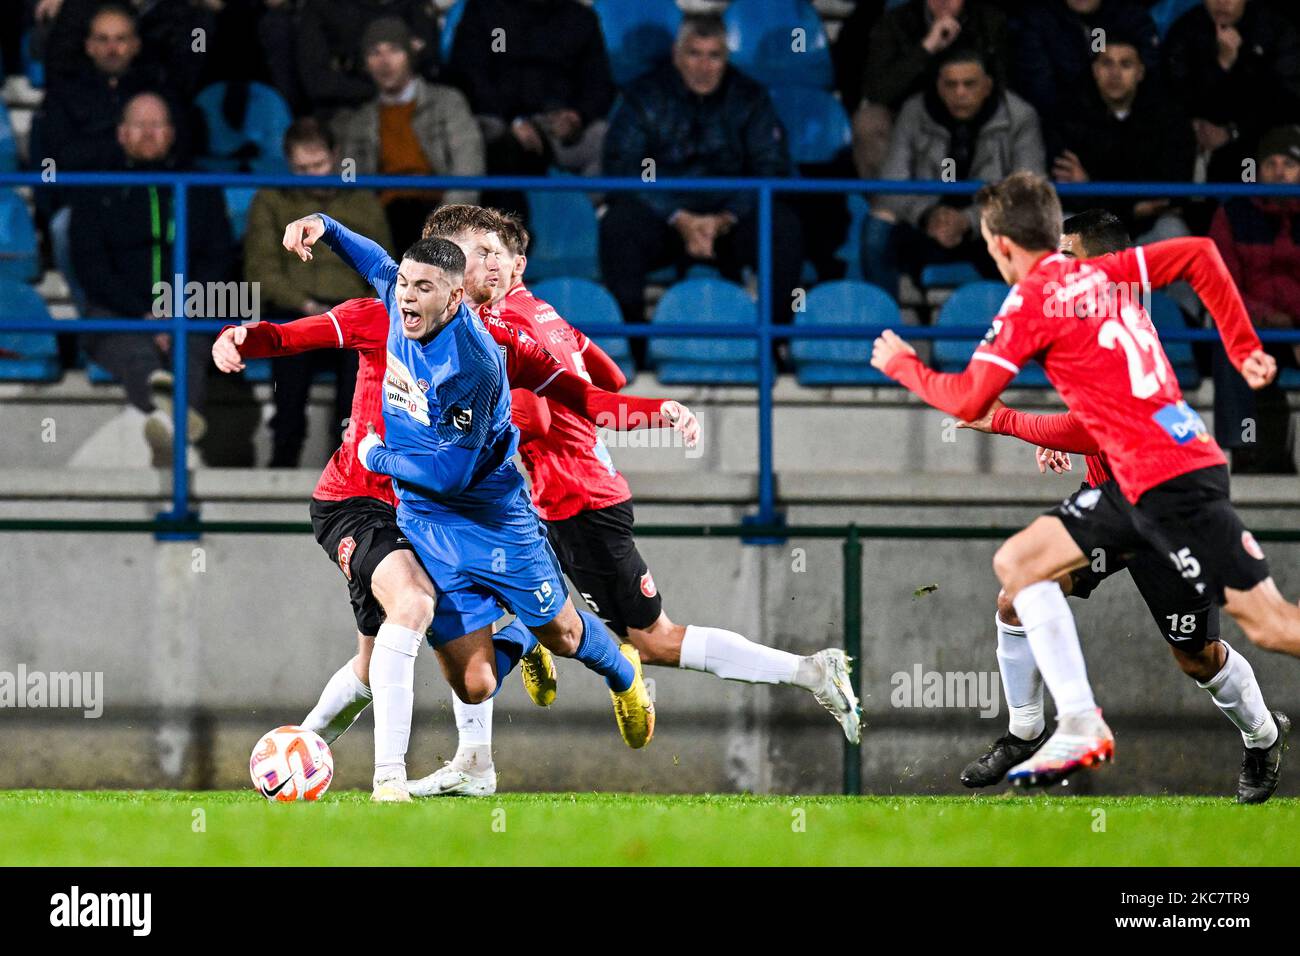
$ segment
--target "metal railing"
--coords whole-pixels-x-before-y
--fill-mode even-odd
[[[680,193],[743,191],[757,193],[757,324],[752,328],[706,324],[640,325],[581,324],[582,331],[591,336],[612,335],[636,338],[700,337],[757,339],[758,350],[758,498],[756,512],[745,520],[755,527],[779,528],[773,467],[773,390],[776,374],[772,345],[775,341],[808,338],[873,338],[887,327],[876,323],[819,327],[772,324],[772,204],[775,194],[888,193],[919,195],[971,195],[982,182],[718,178],[643,180],[634,178],[385,176],[305,177],[286,175],[195,173],[61,173],[50,183],[39,173],[0,173],[0,187],[69,188],[154,185],[174,190],[173,277],[181,277],[174,287],[170,327],[175,395],[187,396],[187,333],[218,331],[230,322],[196,321],[185,316],[184,278],[188,264],[188,189],[221,187],[510,190],[525,191],[635,192],[655,190]],[[1273,197],[1300,199],[1300,186],[1265,186],[1257,184],[1119,183],[1090,183],[1059,185],[1062,196],[1117,196],[1186,198]],[[174,402],[174,443],[171,510],[160,516],[178,527],[193,516],[185,449],[187,445],[186,401]],[[8,331],[156,334],[160,328],[137,319],[7,320],[3,326]],[[984,326],[905,327],[909,339],[979,339],[988,328]],[[1204,341],[1218,338],[1213,329],[1161,330],[1166,341]],[[1268,342],[1300,342],[1300,332],[1271,331],[1260,334]],[[772,538],[755,533],[747,539],[756,542]]]

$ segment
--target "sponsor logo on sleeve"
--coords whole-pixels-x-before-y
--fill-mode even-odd
[[[640,578],[640,589],[643,595],[648,598],[652,598],[656,596],[657,592],[657,587],[650,571],[648,569]]]
[[[1241,540],[1242,546],[1248,555],[1257,560],[1264,560],[1265,556],[1261,547],[1251,532],[1247,530],[1243,530]]]

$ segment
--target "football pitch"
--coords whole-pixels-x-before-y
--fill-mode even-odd
[[[1292,866],[1300,864],[1300,799],[1276,799],[1263,806],[1241,807],[1222,797],[1055,797],[1002,794],[961,797],[834,797],[670,796],[630,794],[507,794],[481,799],[441,798],[400,805],[372,805],[366,791],[331,793],[318,803],[272,804],[251,792],[71,791],[0,791],[0,865],[123,866],[305,865],[464,866],[495,865],[600,866],[963,866]]]

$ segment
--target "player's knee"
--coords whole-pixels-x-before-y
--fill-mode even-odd
[[[435,602],[433,596],[419,589],[411,588],[399,593],[393,601],[391,608],[386,607],[388,617],[414,630],[425,631],[432,622],[435,608]]]
[[[483,674],[467,675],[456,695],[466,704],[480,704],[491,698],[497,689],[497,681],[491,673]]]
[[[1016,546],[1011,542],[1005,542],[996,552],[993,559],[993,569],[1003,588],[999,601],[1005,599],[1009,603],[1020,588],[1019,579],[1023,573],[1022,563]]]
[[[1011,599],[1007,594],[1006,590],[1004,589],[999,592],[997,600],[997,610],[998,618],[1005,624],[1014,627],[1020,627],[1021,623]]]

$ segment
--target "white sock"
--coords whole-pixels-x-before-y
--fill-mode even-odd
[[[1045,726],[1044,713],[1043,683],[1023,627],[1006,624],[995,614],[997,634],[997,655],[1004,697],[1008,706],[1009,720],[1008,729],[1011,734],[1025,740],[1033,740],[1041,734]]]
[[[1209,682],[1196,684],[1209,693],[1216,705],[1241,732],[1245,747],[1267,749],[1277,740],[1278,730],[1275,722],[1265,703],[1253,670],[1248,661],[1223,642],[1228,656],[1223,667]]]
[[[380,625],[370,664],[370,679],[374,712],[375,780],[395,772],[405,774],[405,758],[409,743],[414,695],[414,668],[416,656],[424,637],[423,633],[388,622]]]
[[[476,746],[490,746],[492,739],[493,698],[478,704],[466,704],[453,694],[452,699],[453,711],[458,732],[458,750]]]
[[[737,633],[718,628],[687,625],[681,648],[679,666],[684,669],[709,672],[723,679],[754,683],[785,684],[795,683],[804,657],[755,643]]]
[[[1074,620],[1064,594],[1054,581],[1040,581],[1020,591],[1012,602],[1025,630],[1030,647],[1046,687],[1053,697],[1059,719],[1094,711],[1096,705],[1089,682]]]
[[[303,721],[302,726],[319,734],[330,745],[347,730],[370,703],[372,696],[370,688],[357,677],[351,660],[333,675],[327,683],[316,705]]]

